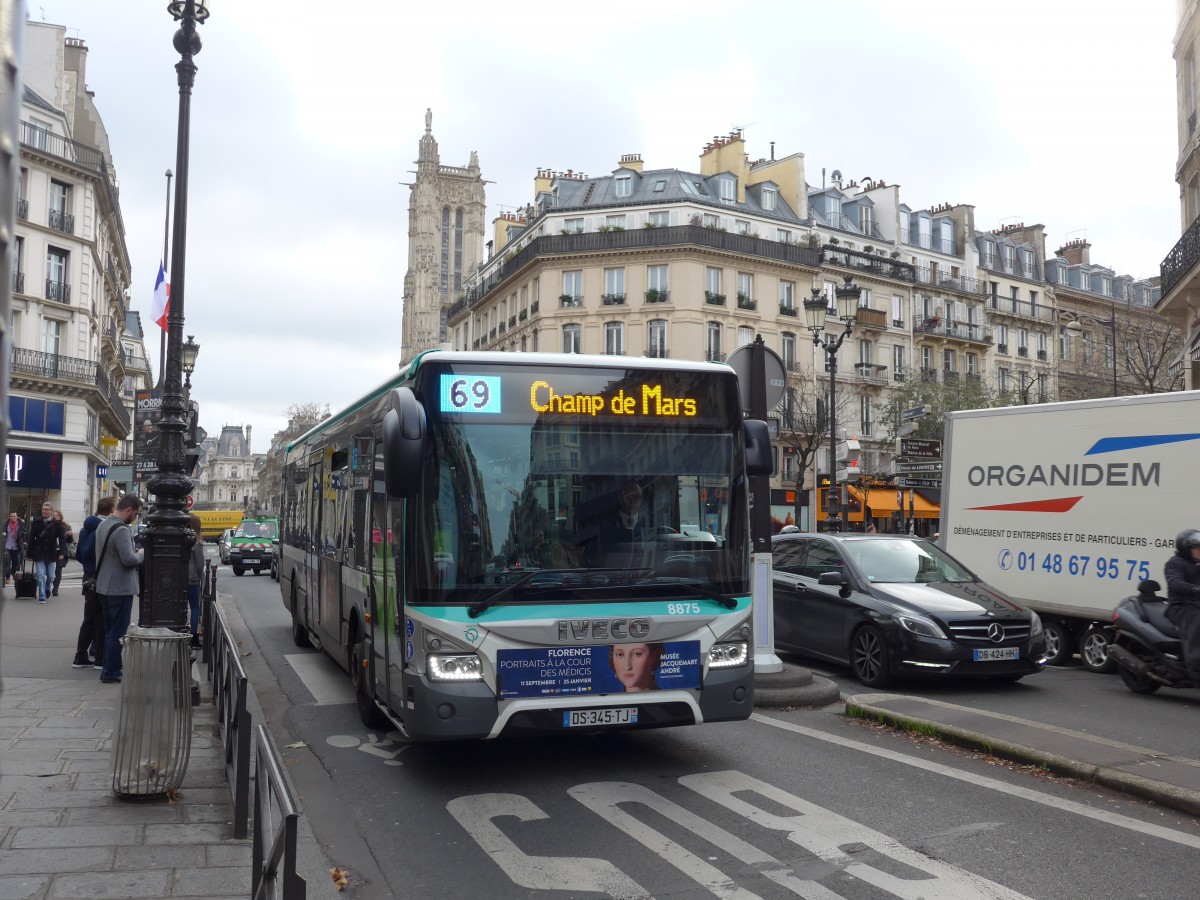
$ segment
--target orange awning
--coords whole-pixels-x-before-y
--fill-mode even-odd
[[[888,487],[874,487],[865,492],[865,504],[875,517],[888,516],[898,511],[907,518],[909,508],[909,488],[898,491],[903,495],[903,509],[897,503],[897,489]],[[915,518],[932,519],[940,519],[940,506],[928,500],[918,492],[913,493],[913,514]],[[855,486],[847,486],[860,502],[864,502],[864,491]]]

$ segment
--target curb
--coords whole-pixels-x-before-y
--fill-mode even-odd
[[[920,731],[952,744],[1013,761],[1037,765],[1052,773],[1103,786],[1194,815],[1200,815],[1200,792],[1122,771],[1113,767],[1086,763],[1071,758],[993,737],[977,731],[891,711],[874,705],[848,698],[844,709],[848,716],[873,719],[904,730]],[[1137,750],[1148,759],[1170,759],[1174,757],[1142,749]]]
[[[838,702],[841,698],[840,688],[831,680],[815,675],[806,668],[784,663],[782,672],[773,673],[756,673],[754,679],[755,686],[754,707],[759,708],[821,707]]]

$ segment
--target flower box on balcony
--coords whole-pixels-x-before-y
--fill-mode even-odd
[[[669,298],[669,291],[656,289],[650,289],[645,292],[645,303],[667,302]]]
[[[739,309],[754,310],[757,308],[757,303],[749,296],[743,293],[739,292],[737,296],[737,305]]]
[[[602,295],[602,304],[607,306],[616,305],[624,305],[626,300],[626,295],[622,293],[623,294],[606,294]]]
[[[705,290],[705,302],[714,305],[725,305],[727,295]]]
[[[779,311],[781,315],[793,317],[798,317],[798,308],[793,305],[780,304]]]
[[[577,296],[569,294],[560,295],[560,302],[562,307],[578,307],[582,305],[582,296]]]

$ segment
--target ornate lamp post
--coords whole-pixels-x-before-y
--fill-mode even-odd
[[[844,275],[844,284],[836,289],[837,319],[845,324],[841,333],[824,332],[828,315],[828,305],[819,288],[813,288],[811,297],[803,303],[808,328],[813,335],[813,343],[825,352],[830,381],[828,419],[829,423],[829,486],[827,496],[826,531],[839,531],[842,525],[839,513],[836,448],[836,389],[837,353],[855,324],[861,291],[852,282],[852,276]]]
[[[1065,331],[1074,336],[1082,335],[1084,324],[1108,328],[1110,332],[1110,339],[1112,372],[1111,397],[1117,397],[1119,393],[1117,375],[1117,363],[1116,340],[1117,321],[1114,306],[1109,320],[1098,319],[1092,316],[1073,312],[1068,314],[1064,327]]]
[[[197,69],[192,59],[202,49],[197,27],[209,18],[208,0],[171,0],[166,9],[180,25],[172,42],[181,59],[176,66],[179,90],[175,200],[171,264],[171,294],[168,316],[167,347],[157,471],[147,486],[156,498],[146,537],[145,591],[140,602],[138,624],[143,627],[184,627],[188,622],[187,567],[191,543],[186,505],[191,483],[185,472],[184,440],[187,423],[185,419],[182,374],[186,364],[183,337],[185,302],[185,263],[190,132],[190,98]],[[195,351],[191,351],[191,367],[195,362]]]
[[[194,339],[194,335],[188,335],[188,339],[181,348],[181,365],[185,378],[183,387],[185,399],[190,397],[190,378],[194,371],[200,346]]]

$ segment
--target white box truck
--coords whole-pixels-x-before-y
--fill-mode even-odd
[[[1106,653],[1112,610],[1147,577],[1164,584],[1163,565],[1174,552],[1174,536],[1183,529],[1200,527],[1200,390],[1149,395],[954,412],[946,416],[940,544],[984,580],[1038,611],[1045,623],[1049,664],[1064,664],[1078,651],[1085,666],[1098,672],[1113,669]]]

